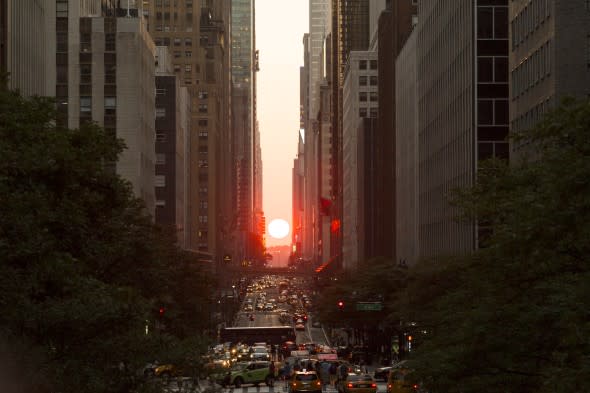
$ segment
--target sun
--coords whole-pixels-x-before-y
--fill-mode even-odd
[[[290,229],[289,223],[285,220],[281,219],[273,219],[268,226],[268,232],[270,236],[276,239],[282,239],[286,237],[289,233]]]

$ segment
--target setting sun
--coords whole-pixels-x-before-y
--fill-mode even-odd
[[[273,219],[268,226],[268,232],[270,236],[276,239],[282,239],[286,237],[289,233],[290,227],[288,222],[282,219]]]

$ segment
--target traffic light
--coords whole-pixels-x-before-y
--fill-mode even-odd
[[[339,300],[337,304],[339,309],[339,310],[343,310],[344,306],[344,302],[341,300]]]
[[[162,317],[164,316],[166,309],[164,307],[160,307],[159,310],[159,316]]]

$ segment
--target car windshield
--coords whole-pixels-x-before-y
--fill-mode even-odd
[[[317,378],[319,377],[315,374],[296,374],[296,375],[295,379],[299,381],[311,381],[319,379]]]
[[[371,376],[367,374],[354,374],[348,376],[348,381],[354,382],[355,381],[371,381],[373,380]]]

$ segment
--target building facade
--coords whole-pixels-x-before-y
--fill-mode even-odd
[[[64,2],[56,2],[41,2],[33,0],[1,0],[0,5],[0,70],[8,73],[8,88],[17,89],[25,96],[40,95],[52,95],[54,88],[50,81],[55,79],[55,61],[47,61],[55,56],[55,43],[50,35],[45,34],[55,23],[55,18],[63,14],[58,10],[64,6]]]
[[[457,220],[459,212],[448,203],[454,189],[472,185],[475,180],[478,160],[494,156],[508,158],[507,136],[508,130],[508,1],[478,0],[474,2],[469,0],[456,1],[451,4],[441,1],[425,0],[420,3],[420,11],[417,29],[417,77],[420,81],[417,92],[419,132],[419,197],[419,256],[424,257],[472,252],[478,246],[478,228],[476,223]],[[494,71],[486,73],[491,65]]]
[[[396,161],[395,157],[396,147],[396,135],[395,126],[396,102],[395,97],[396,85],[395,62],[397,57],[413,28],[413,18],[417,13],[417,6],[413,0],[402,0],[400,1],[386,1],[386,8],[379,17],[378,34],[379,104],[380,109],[376,139],[377,149],[377,177],[381,179],[380,192],[378,193],[375,207],[379,212],[376,224],[378,228],[375,232],[378,237],[376,241],[377,255],[395,260],[396,256],[396,194]]]
[[[416,90],[418,82],[416,76],[416,34],[412,33],[397,57],[395,73],[396,77],[396,122],[395,131],[396,149],[395,153],[396,167],[396,261],[404,261],[406,265],[412,265],[417,261],[418,251],[418,208],[417,204],[418,186],[418,127]]]
[[[569,95],[580,98],[587,97],[590,93],[590,2],[582,0],[559,1],[551,0],[534,0],[530,1],[510,1],[509,17],[510,23],[510,50],[509,61],[511,86],[510,91],[510,122],[512,131],[516,132],[533,127],[547,111],[555,107],[564,96]],[[516,158],[520,155],[522,146],[513,145],[511,154]]]
[[[161,185],[155,189],[156,195],[156,205],[155,220],[158,224],[170,227],[176,232],[179,246],[185,249],[187,237],[186,228],[188,219],[186,198],[188,181],[188,155],[190,123],[190,100],[187,88],[181,85],[173,70],[168,47],[156,47],[157,60],[156,65],[156,118],[155,122],[156,134],[155,148],[156,152],[156,183]]]
[[[364,117],[378,118],[378,84],[377,53],[369,51],[351,51],[348,58],[343,88],[343,204],[342,231],[343,240],[342,247],[342,265],[345,270],[355,269],[359,263],[359,196],[358,167],[363,164],[358,160],[358,134],[362,128],[358,126]]]

